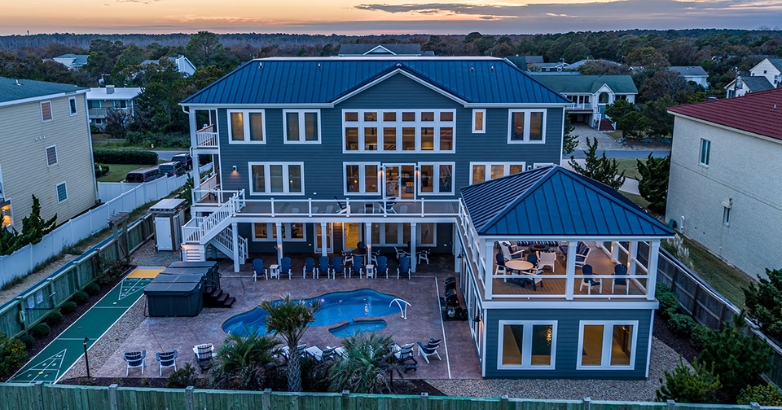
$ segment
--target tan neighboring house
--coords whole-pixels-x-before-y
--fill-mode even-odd
[[[23,218],[31,213],[33,194],[41,201],[41,217],[47,219],[57,214],[58,225],[95,205],[96,197],[91,141],[87,116],[86,89],[70,85],[0,77],[0,137],[0,213],[3,227],[12,226],[21,232]]]
[[[782,253],[779,246],[782,233],[782,159],[782,89],[772,89],[739,97],[669,108],[669,112],[675,116],[666,220],[676,222],[680,231],[753,277],[765,273],[765,268],[776,269],[782,268]]]

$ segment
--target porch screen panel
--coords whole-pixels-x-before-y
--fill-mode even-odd
[[[633,325],[613,325],[613,331],[611,349],[611,355],[610,366],[630,366],[631,353],[633,347],[632,345]]]
[[[284,188],[283,165],[270,165],[269,168],[270,180],[270,184],[271,192],[284,192]]]
[[[551,364],[553,333],[553,325],[532,325],[532,340],[531,365],[536,366],[550,366]]]
[[[249,113],[250,139],[252,141],[263,141],[264,138],[263,133],[263,113]]]
[[[232,141],[244,141],[244,130],[243,113],[239,112],[232,112],[230,116],[231,116],[231,129]]]
[[[523,345],[523,337],[524,329],[523,325],[504,325],[503,334],[503,344],[502,365],[523,365],[522,359]]]
[[[391,223],[387,223],[385,226],[385,244],[399,244],[398,237],[398,224]]]
[[[490,177],[492,180],[500,178],[506,175],[504,174],[505,170],[505,165],[503,164],[494,164],[496,165],[491,165],[491,173]]]
[[[252,165],[253,185],[253,192],[266,192],[265,177],[265,169],[263,165]]]
[[[583,346],[581,354],[582,366],[601,366],[602,362],[603,341],[604,325],[583,325]]]

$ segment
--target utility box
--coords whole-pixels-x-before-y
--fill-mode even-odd
[[[186,206],[186,201],[182,199],[164,199],[153,206],[150,210],[154,217],[154,221],[156,245],[158,251],[178,251],[181,246],[181,239],[182,225],[184,225],[184,210]]]

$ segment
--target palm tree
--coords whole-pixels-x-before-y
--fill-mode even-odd
[[[267,301],[261,303],[260,307],[269,313],[266,319],[267,332],[281,336],[288,345],[288,386],[290,392],[301,392],[301,371],[297,347],[308,326],[315,321],[314,313],[321,305],[320,301],[315,301],[311,304],[296,301],[292,299],[290,294],[286,294],[281,301],[274,303]]]
[[[267,366],[275,361],[274,355],[279,352],[277,348],[279,341],[269,336],[259,336],[254,329],[247,329],[247,336],[242,336],[235,334],[229,334],[225,341],[216,354],[218,365],[212,374],[212,382],[215,387],[249,390],[257,390],[263,387]]]
[[[342,342],[348,356],[329,368],[330,390],[337,392],[345,390],[360,393],[381,393],[391,390],[391,381],[386,374],[393,376],[393,372],[398,370],[392,355],[392,341],[390,336],[385,337],[379,336],[373,332],[368,337],[364,334],[355,335]]]

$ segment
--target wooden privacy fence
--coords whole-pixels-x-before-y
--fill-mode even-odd
[[[19,335],[42,320],[54,309],[60,306],[69,299],[75,293],[97,278],[101,272],[97,256],[107,261],[117,261],[120,255],[120,243],[112,236],[61,267],[51,275],[22,292],[14,299],[0,306],[0,333],[11,337]],[[128,225],[127,242],[129,252],[134,251],[150,238],[154,234],[153,219],[150,213]]]
[[[378,395],[342,393],[292,393],[264,391],[233,391],[181,389],[120,388],[115,385],[106,387],[53,385],[40,383],[34,385],[8,384],[0,385],[0,393],[4,398],[0,403],[0,410],[80,410],[84,409],[123,410],[276,410],[385,410],[389,409],[412,410],[605,410],[696,409],[761,409],[756,405],[728,405],[639,402],[621,402],[582,400],[536,400],[508,398],[473,398],[419,395]]]

